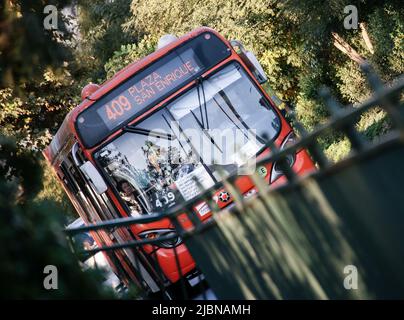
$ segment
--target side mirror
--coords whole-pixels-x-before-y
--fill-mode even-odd
[[[240,41],[237,40],[233,40],[229,42],[231,44],[233,48],[238,48],[237,52],[238,54],[254,75],[258,82],[261,84],[265,83],[267,81],[267,77],[261,65],[255,55],[250,51],[245,50],[245,49]]]
[[[254,70],[251,71],[254,73],[254,74],[259,83],[262,84],[266,82],[268,80],[266,75],[261,65],[255,55],[250,51],[246,51],[246,56],[250,61],[253,66],[254,66]]]
[[[80,166],[80,170],[82,171],[86,178],[97,194],[102,194],[106,192],[108,188],[104,180],[101,175],[95,167],[90,161],[86,161],[83,165]]]

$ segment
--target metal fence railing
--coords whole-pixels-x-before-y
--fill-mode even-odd
[[[179,280],[176,285],[170,286],[159,267],[158,260],[152,263],[154,269],[146,274],[155,274],[154,279],[159,292],[158,297],[186,299],[199,298],[241,299],[272,299],[305,298],[309,299],[404,298],[404,251],[400,245],[403,241],[404,213],[404,199],[401,186],[404,180],[404,172],[401,168],[404,158],[404,115],[401,96],[404,85],[403,76],[389,85],[383,84],[369,66],[362,66],[374,94],[359,106],[343,107],[332,97],[327,89],[320,90],[330,114],[330,120],[308,134],[295,118],[293,122],[300,136],[297,142],[281,150],[272,143],[268,143],[271,153],[256,165],[278,161],[288,182],[273,189],[257,173],[250,176],[259,192],[246,200],[234,183],[237,176],[224,177],[221,182],[202,192],[199,198],[185,202],[165,213],[136,218],[123,218],[67,230],[69,236],[83,232],[126,228],[136,224],[143,224],[168,218],[178,233],[148,240],[135,239],[110,246],[93,249],[92,253],[101,251],[116,252],[127,249],[132,251],[132,264],[141,264],[136,252],[147,245],[154,246],[163,241],[181,237],[196,263],[198,272],[183,275],[176,246],[172,249],[176,258]],[[358,117],[371,108],[382,107],[390,119],[392,128],[385,136],[376,142],[368,141],[355,128]],[[332,130],[341,131],[350,141],[352,148],[350,155],[337,163],[330,163],[316,140]],[[320,170],[306,176],[300,177],[281,159],[303,148],[307,149]],[[220,210],[213,198],[214,192],[223,187],[231,194],[235,204],[231,209]],[[194,209],[195,204],[204,200],[214,214],[208,221],[201,221]],[[136,270],[143,291],[148,292],[151,286],[144,283],[142,269],[138,266]],[[185,217],[192,222],[192,227],[184,227],[180,217]],[[192,279],[199,279],[197,286],[190,285]]]

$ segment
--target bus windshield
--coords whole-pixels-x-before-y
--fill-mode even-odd
[[[145,214],[166,209],[182,201],[192,199],[200,193],[200,187],[209,188],[224,174],[236,173],[237,169],[258,154],[264,148],[265,138],[274,140],[280,129],[280,119],[267,100],[259,91],[239,64],[233,62],[208,78],[199,81],[197,85],[175,100],[136,125],[126,127],[124,133],[97,152],[95,157],[112,179],[118,190],[133,214]]]

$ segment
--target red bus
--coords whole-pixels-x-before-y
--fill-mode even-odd
[[[295,141],[293,130],[261,85],[266,81],[266,76],[257,59],[237,41],[228,41],[211,28],[201,27],[179,38],[170,35],[162,38],[155,52],[121,70],[113,78],[101,85],[89,84],[82,91],[82,103],[69,113],[51,143],[43,153],[54,169],[76,209],[86,224],[122,217],[145,215],[164,212],[185,201],[198,198],[200,187],[208,188],[219,183],[223,176],[238,174],[235,184],[244,195],[252,195],[256,190],[249,175],[238,172],[247,163],[268,155],[267,139],[271,139],[280,149]],[[164,275],[165,284],[176,283],[181,275],[193,275],[197,266],[180,238],[163,242],[156,246],[146,245],[138,252],[123,250],[108,254],[108,258],[115,271],[128,281],[146,282],[147,287],[153,292],[159,290],[152,266],[156,260]],[[117,230],[110,234],[99,232],[93,235],[99,246],[134,239],[151,239],[163,235],[175,235],[175,229],[167,218],[160,221],[133,226],[127,230]],[[294,156],[290,156],[287,162],[299,176],[313,170],[315,166],[305,150],[299,150]],[[269,184],[278,184],[285,180],[278,163],[269,163],[256,169]],[[222,187],[217,189],[213,198],[221,209],[232,203],[231,195]],[[211,217],[210,208],[201,200],[193,208],[203,222]],[[139,254],[142,263],[139,277],[133,261],[133,254]],[[174,246],[178,254],[181,273],[177,268],[173,250]]]

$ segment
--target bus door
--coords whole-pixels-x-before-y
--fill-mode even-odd
[[[119,213],[106,193],[100,194],[97,193],[86,180],[86,178],[79,168],[82,165],[87,161],[82,151],[77,143],[72,147],[71,159],[76,170],[77,175],[77,179],[82,180],[85,188],[87,197],[92,203],[101,221],[112,220],[121,217]],[[133,250],[126,248],[120,252],[123,252],[128,264],[132,266],[136,270],[136,274],[140,274],[142,280],[152,292],[157,292],[161,290],[151,274],[155,273],[143,254],[138,250]],[[121,228],[117,229],[110,229],[108,234],[112,241],[119,243],[124,243],[134,239],[133,235],[131,235],[129,228]],[[149,267],[150,271],[147,271],[145,265]],[[155,276],[158,277],[157,273]]]

